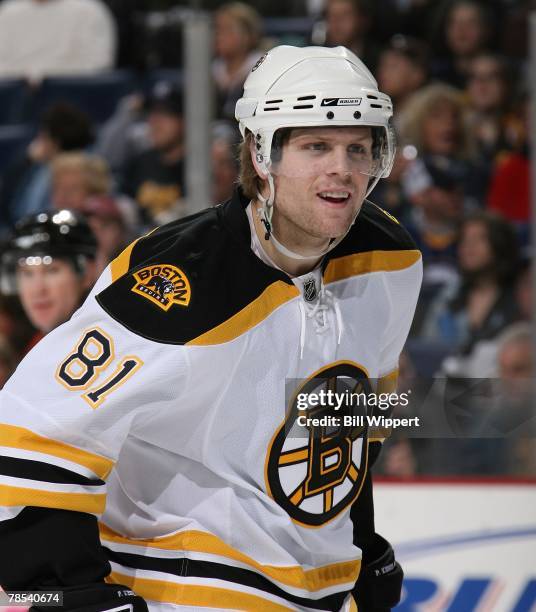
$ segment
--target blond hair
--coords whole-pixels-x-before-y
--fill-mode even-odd
[[[459,141],[459,152],[462,157],[469,157],[474,147],[467,124],[467,115],[465,101],[461,91],[449,85],[441,83],[435,83],[423,87],[412,95],[399,117],[399,134],[402,144],[410,144],[415,146],[419,152],[425,152],[424,133],[423,127],[426,117],[439,105],[447,103],[455,108],[460,118]]]
[[[53,179],[63,172],[78,172],[82,174],[88,195],[103,195],[111,193],[112,181],[108,166],[105,160],[98,156],[77,152],[72,153],[64,153],[57,156],[52,163],[51,170]]]
[[[262,31],[262,23],[259,13],[253,7],[241,2],[232,2],[223,5],[218,9],[216,14],[223,14],[227,15],[236,22],[249,38],[249,52],[257,48],[260,42]]]

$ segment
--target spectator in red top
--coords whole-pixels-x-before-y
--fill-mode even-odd
[[[489,208],[500,213],[504,217],[519,224],[527,224],[529,220],[529,176],[530,172],[529,161],[529,150],[527,137],[529,129],[529,99],[526,95],[521,103],[521,111],[519,115],[523,118],[522,140],[518,150],[509,153],[497,160],[494,172],[491,178],[490,187],[488,195],[488,204]]]

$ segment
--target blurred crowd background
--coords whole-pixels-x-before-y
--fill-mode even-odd
[[[277,44],[347,46],[365,62],[394,103],[398,150],[392,176],[378,185],[370,198],[398,218],[409,230],[424,255],[424,281],[414,325],[401,363],[401,389],[411,388],[434,377],[496,380],[506,401],[486,414],[501,436],[487,438],[474,429],[471,437],[441,440],[393,435],[385,445],[380,472],[405,479],[423,474],[536,476],[535,432],[524,427],[533,374],[531,339],[532,300],[529,195],[529,112],[528,17],[536,2],[527,0],[258,0],[247,4],[210,1],[195,4],[213,16],[213,116],[211,147],[212,176],[207,176],[213,205],[227,199],[237,178],[237,133],[233,109],[249,70],[266,50]],[[0,237],[3,243],[0,306],[0,382],[1,386],[27,351],[46,333],[71,315],[106,265],[136,236],[186,213],[185,149],[183,18],[187,5],[167,0],[0,0]],[[72,227],[72,253],[63,252],[54,260],[30,256],[28,237],[46,227]]]

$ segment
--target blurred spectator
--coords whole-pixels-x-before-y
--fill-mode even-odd
[[[396,131],[400,131],[399,118],[406,103],[417,90],[423,86],[427,79],[428,73],[428,54],[426,45],[417,39],[398,34],[391,38],[388,45],[383,50],[380,56],[376,75],[380,90],[391,97],[395,109],[394,124]],[[379,201],[383,207],[395,214],[404,218],[406,214],[407,203],[402,192],[401,178],[413,154],[414,146],[410,151],[409,160],[406,154],[407,150],[397,150],[393,167],[388,178],[382,181],[376,186],[373,197]]]
[[[466,88],[469,107],[468,118],[468,125],[471,130],[480,155],[484,163],[491,164],[499,151],[505,147],[504,124],[506,114],[512,91],[509,74],[509,69],[505,59],[493,54],[479,54],[471,61]]]
[[[527,389],[522,386],[528,384],[533,376],[532,337],[532,329],[529,322],[520,322],[512,325],[505,329],[499,338],[497,359],[499,377],[503,381],[506,392],[506,396],[511,398],[524,393]]]
[[[6,0],[0,4],[0,77],[15,76],[25,77],[33,82],[52,75],[72,75],[87,74],[112,68],[114,63],[116,41],[115,25],[108,9],[100,0]]]
[[[151,145],[148,127],[145,117],[144,98],[142,94],[132,94],[121,99],[112,117],[110,117],[100,129],[95,147],[95,152],[106,160],[114,176],[119,176],[123,170],[128,158],[149,149]]]
[[[71,211],[62,210],[52,213],[41,213],[25,218],[19,222],[2,256],[2,276],[10,285],[11,293],[17,293],[26,314],[38,332],[34,342],[60,324],[69,319],[81,303],[95,282],[95,264],[96,240],[90,228],[85,220]]]
[[[497,361],[501,390],[498,404],[490,420],[490,426],[504,435],[509,435],[510,459],[508,469],[509,474],[520,476],[536,474],[536,423],[534,371],[533,346],[533,329],[527,321],[509,326],[499,337]]]
[[[442,366],[443,373],[453,377],[482,378],[496,376],[497,335],[508,325],[518,319],[519,313],[514,291],[515,273],[519,262],[517,240],[514,230],[508,222],[493,214],[479,211],[465,218],[461,228],[458,256],[460,275],[459,282],[445,289],[431,306],[429,315],[422,335],[451,344],[455,354],[447,357]]]
[[[218,122],[213,126],[211,151],[212,161],[212,203],[217,204],[226,201],[231,195],[238,176],[238,168],[237,145],[239,141],[235,127],[223,122]]]
[[[471,65],[472,59],[478,54],[488,49],[493,33],[493,21],[489,6],[477,0],[453,0],[446,4],[446,11],[441,25],[443,30],[440,34],[446,53],[445,57],[437,59],[432,66],[432,73],[435,78],[460,88],[464,87]]]
[[[85,200],[80,209],[86,218],[97,240],[97,250],[95,258],[96,273],[97,277],[104,269],[128,244],[131,238],[125,219],[117,202],[110,195],[96,195]]]
[[[406,438],[400,438],[389,442],[383,452],[382,463],[382,475],[403,479],[411,478],[417,475],[417,464],[411,441]]]
[[[530,168],[528,136],[529,132],[529,117],[530,111],[529,98],[526,94],[518,106],[519,112],[515,114],[521,119],[522,126],[519,132],[519,139],[516,150],[509,152],[498,158],[492,173],[488,197],[488,204],[489,208],[500,213],[506,218],[521,225],[528,223],[530,211],[529,198],[529,182]]]
[[[380,56],[376,75],[380,90],[390,96],[397,113],[400,113],[409,97],[418,89],[422,87],[428,78],[429,64],[428,51],[426,45],[417,39],[398,34],[390,40],[388,45],[383,50]]]
[[[401,177],[402,193],[411,206],[410,211],[404,221],[423,254],[424,265],[423,294],[419,304],[418,319],[425,308],[431,293],[435,293],[439,287],[451,283],[456,275],[456,245],[459,224],[465,210],[471,208],[474,198],[470,197],[476,186],[473,176],[473,167],[469,158],[473,146],[465,129],[464,108],[460,92],[449,86],[441,84],[433,84],[425,87],[413,95],[407,104],[400,120],[402,154],[408,158],[415,157],[404,169]]]
[[[343,45],[355,53],[374,74],[375,72],[380,51],[380,47],[373,41],[367,35],[371,26],[370,11],[364,0],[327,0],[325,12],[325,46],[334,46]]]
[[[65,153],[57,156],[51,164],[52,180],[52,192],[51,196],[53,208],[64,209],[81,210],[83,204],[89,196],[109,194],[112,186],[110,174],[106,162],[101,158],[83,153]]]
[[[253,7],[240,2],[235,2],[222,5],[215,14],[214,48],[215,56],[212,66],[212,70],[216,91],[216,117],[221,118],[234,119],[235,102],[242,96],[244,80],[261,55],[259,48],[261,33],[261,20],[259,15]]]
[[[16,160],[8,169],[4,175],[0,191],[1,214],[0,225],[3,232],[24,216],[50,208],[50,163],[60,152],[81,150],[89,146],[93,140],[92,127],[86,115],[73,106],[63,103],[57,103],[45,111],[40,121],[37,135],[31,143],[22,159]]]
[[[122,180],[121,191],[136,200],[146,223],[162,223],[181,216],[185,213],[184,199],[184,132],[182,92],[164,81],[157,84],[149,101],[148,127],[152,147],[145,151],[135,154],[127,161]]]

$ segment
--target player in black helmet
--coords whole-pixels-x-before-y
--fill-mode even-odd
[[[95,280],[95,267],[94,262],[97,245],[96,240],[86,220],[81,216],[68,210],[62,210],[49,213],[44,212],[24,218],[17,225],[2,255],[2,282],[6,291],[18,294],[25,312],[33,325],[44,335],[68,319],[78,307]]]

